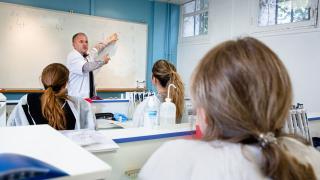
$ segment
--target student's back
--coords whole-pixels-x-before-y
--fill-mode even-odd
[[[193,104],[197,112],[198,123],[203,134],[202,141],[176,141],[166,144],[150,158],[142,170],[140,175],[141,179],[202,179],[248,179],[301,180],[306,179],[311,180],[320,179],[319,170],[320,154],[313,147],[308,146],[282,132],[292,101],[292,91],[290,79],[285,67],[274,52],[261,42],[253,38],[244,38],[233,41],[227,41],[212,49],[201,61],[194,72],[191,83],[191,93]]]
[[[152,83],[155,87],[157,91],[156,100],[159,105],[164,102],[168,92],[168,87],[170,84],[174,84],[176,88],[175,89],[171,89],[170,93],[170,97],[175,105],[176,107],[176,123],[186,122],[184,102],[184,86],[179,74],[176,72],[176,68],[173,64],[166,60],[159,60],[154,63],[152,70]],[[147,106],[148,102],[151,98],[147,98],[137,106],[133,115],[133,119],[134,125],[139,127],[143,125],[143,115],[144,111]]]
[[[53,63],[44,68],[41,76],[41,80],[45,89],[44,93],[38,94],[35,93],[27,94],[21,98],[17,106],[13,110],[7,121],[8,126],[34,125],[43,124],[48,124],[58,130],[67,130],[88,128],[93,129],[95,128],[95,119],[92,113],[90,106],[87,102],[80,98],[68,96],[67,93],[66,86],[68,81],[69,71],[64,65],[57,63]]]
[[[95,129],[95,118],[89,103],[79,97],[68,96],[68,99],[64,105],[63,109],[66,114],[67,122],[67,127],[63,130],[84,129]],[[23,126],[30,125],[49,124],[48,120],[43,116],[41,111],[36,111],[42,106],[38,102],[28,103],[28,98],[29,100],[32,95],[32,99],[37,98],[43,94],[26,94],[20,99],[18,103],[13,110],[8,118],[7,122],[7,126]],[[57,129],[60,130],[62,129]]]
[[[164,144],[152,155],[140,173],[139,176],[141,180],[149,179],[156,180],[160,180],[164,179],[169,180],[210,180],[215,179],[224,180],[242,179],[247,180],[268,179],[263,173],[260,168],[263,165],[264,157],[259,147],[251,146],[245,146],[238,144],[221,141],[213,141],[209,142],[190,140],[175,140]],[[289,150],[289,152],[301,162],[306,162],[312,165],[313,169],[316,174],[317,179],[320,179],[320,155],[318,151],[311,147],[307,146],[296,140],[291,138],[285,138],[283,142]]]

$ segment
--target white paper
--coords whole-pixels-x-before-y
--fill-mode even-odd
[[[118,149],[120,147],[110,138],[108,138],[102,134],[97,131],[93,130],[81,129],[83,130],[74,130],[60,131],[61,133],[74,142],[80,146],[91,152],[98,152],[113,151]]]

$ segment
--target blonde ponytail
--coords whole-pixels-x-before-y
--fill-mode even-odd
[[[170,90],[173,103],[176,105],[176,114],[177,122],[175,123],[181,123],[181,119],[183,115],[184,111],[184,86],[180,77],[178,73],[174,71],[172,71],[170,80],[168,84],[174,84],[176,87],[177,88]]]
[[[168,88],[168,85],[172,83],[173,84],[178,88],[170,90],[173,103],[176,105],[176,123],[180,123],[183,115],[184,109],[184,86],[180,77],[176,70],[175,66],[169,62],[165,60],[159,60],[153,65],[152,72],[153,76],[158,80],[159,80],[160,84],[163,88]]]

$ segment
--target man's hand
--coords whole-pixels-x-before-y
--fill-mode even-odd
[[[105,44],[110,45],[108,44],[115,43],[118,39],[118,34],[117,33],[113,33],[112,35],[106,38],[105,43]]]
[[[110,60],[109,54],[107,54],[103,56],[103,60],[106,65]]]
[[[104,49],[109,45],[116,42],[118,39],[118,35],[115,33],[105,39],[104,42],[99,42],[94,46],[94,50],[95,48],[97,52],[101,52]]]

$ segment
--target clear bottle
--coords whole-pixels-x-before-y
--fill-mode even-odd
[[[148,96],[148,101],[146,106],[144,110],[144,116],[143,123],[145,128],[153,128],[159,124],[159,107],[160,103],[156,96],[150,96],[149,98]]]
[[[168,93],[167,98],[166,98],[164,103],[161,104],[160,109],[160,126],[165,127],[171,127],[176,124],[176,105],[170,101],[172,101],[173,100],[169,97],[170,91],[170,87],[172,87],[176,88],[174,84],[169,84],[168,89]]]

